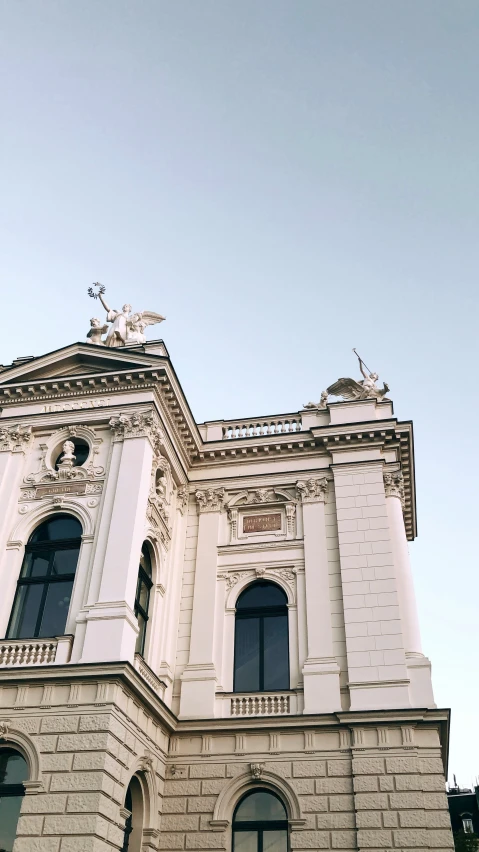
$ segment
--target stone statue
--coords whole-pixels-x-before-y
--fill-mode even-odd
[[[378,374],[370,371],[354,349],[354,351],[358,358],[360,370],[364,380],[359,381],[349,378],[340,378],[333,384],[327,388],[327,393],[334,396],[341,396],[347,400],[354,400],[375,399],[379,401],[388,400],[386,396],[390,389],[385,382],[382,389],[377,386]]]
[[[67,439],[62,446],[63,454],[60,459],[59,466],[66,467],[73,467],[77,458],[74,454],[75,446],[73,442]]]
[[[108,324],[101,325],[99,318],[91,318],[90,323],[91,327],[87,335],[89,342],[96,345],[103,345],[103,342],[101,338],[103,334],[107,332],[108,328]]]
[[[326,389],[321,394],[320,402],[316,403],[312,402],[307,402],[309,403],[303,405],[303,409],[323,409],[323,410],[327,408],[328,392]]]
[[[165,317],[155,312],[147,311],[132,314],[131,304],[124,304],[122,310],[111,309],[103,297],[106,288],[97,282],[94,286],[99,290],[96,294],[91,286],[88,291],[89,295],[94,298],[99,298],[107,313],[106,320],[112,324],[103,328],[98,336],[99,322],[95,318],[95,325],[91,322],[92,327],[88,335],[92,340],[91,342],[100,343],[110,347],[121,347],[129,343],[143,343],[147,341],[144,333],[145,327],[164,321]],[[101,334],[108,329],[106,340],[101,341]]]

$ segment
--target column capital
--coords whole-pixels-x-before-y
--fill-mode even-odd
[[[25,452],[29,445],[32,439],[32,425],[23,426],[19,424],[14,424],[0,428],[0,452]]]
[[[296,487],[299,495],[303,503],[312,503],[319,502],[323,503],[326,501],[326,497],[329,485],[329,481],[325,476],[318,478],[310,478],[306,480],[301,480],[296,483]]]
[[[159,453],[164,437],[162,429],[160,428],[159,419],[153,409],[148,409],[143,411],[128,413],[121,413],[113,416],[109,421],[109,425],[113,433],[113,441],[122,441],[131,438],[145,437],[149,439],[155,453]]]
[[[224,502],[225,492],[224,488],[213,489],[212,488],[201,490],[197,490],[195,494],[200,513],[209,512],[218,512],[222,510]]]
[[[393,472],[386,472],[383,474],[385,493],[386,497],[396,497],[400,499],[403,506],[405,498],[404,491],[404,478],[401,471],[395,471]]]

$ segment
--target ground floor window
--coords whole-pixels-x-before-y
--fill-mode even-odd
[[[241,800],[236,809],[233,820],[233,852],[288,852],[288,825],[285,807],[277,796],[266,790],[251,791]]]
[[[24,793],[23,782],[28,778],[28,769],[27,764],[23,756],[13,749],[0,749],[0,852],[12,852],[16,835],[17,825]]]

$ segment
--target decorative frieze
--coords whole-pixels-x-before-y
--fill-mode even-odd
[[[152,409],[140,412],[136,412],[129,414],[122,413],[118,415],[114,415],[109,421],[109,425],[113,433],[113,441],[122,441],[126,439],[146,437],[149,439],[155,453],[159,453],[164,437],[163,432],[160,427],[158,419]]]
[[[0,452],[25,452],[31,442],[32,436],[32,426],[22,426],[18,424],[14,424],[0,428]]]
[[[225,493],[225,489],[221,488],[215,489],[209,488],[202,490],[197,490],[195,494],[200,513],[207,512],[217,512],[222,511]]]
[[[307,480],[302,480],[298,481],[296,487],[299,495],[303,503],[325,502],[327,494],[329,482],[326,477],[322,477],[318,478],[311,478]]]

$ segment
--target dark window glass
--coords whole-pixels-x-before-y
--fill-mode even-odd
[[[82,533],[82,529],[81,525],[77,519],[68,515],[58,515],[43,522],[32,534],[29,540],[29,545],[40,542],[55,541],[73,538],[79,538]]]
[[[19,753],[9,749],[0,750],[0,852],[12,852],[22,800],[24,793],[23,781],[28,777],[28,768],[25,760]]]
[[[273,794],[265,790],[261,790],[247,794],[237,807],[233,820],[233,852],[288,852],[288,827],[286,811],[281,801]]]
[[[260,656],[259,652],[260,642],[260,630],[261,622],[259,617],[236,619],[235,642],[235,682],[234,689],[239,692],[251,690],[258,691],[260,687]]]
[[[152,575],[151,560],[149,552],[148,545],[144,543],[140,557],[140,562],[134,608],[135,614],[138,620],[139,628],[136,644],[136,652],[143,655],[146,637],[146,633],[149,616],[148,612],[149,608],[150,591],[152,586]]]
[[[44,522],[32,534],[27,545],[8,628],[7,637],[14,639],[50,637],[62,635],[65,629],[81,541],[82,527],[76,519],[67,515],[59,515]]]
[[[289,654],[287,598],[282,589],[274,584],[266,581],[259,581],[246,589],[239,597],[236,608],[235,641],[234,691],[238,692],[289,689]]]

